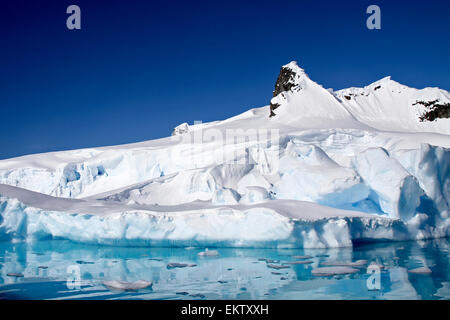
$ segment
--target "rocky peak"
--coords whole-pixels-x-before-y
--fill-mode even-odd
[[[301,88],[300,81],[302,78],[307,76],[303,69],[298,66],[296,61],[293,61],[288,64],[281,67],[280,72],[277,79],[273,93],[273,98],[284,92],[292,91],[296,89],[298,92]],[[270,117],[275,116],[274,110],[280,106],[280,104],[271,101],[270,106]]]

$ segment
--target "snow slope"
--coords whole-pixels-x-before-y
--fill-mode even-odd
[[[0,239],[11,241],[30,239],[63,238],[81,242],[121,245],[227,246],[308,247],[327,247],[350,246],[352,241],[372,239],[399,240],[449,236],[450,170],[450,118],[439,118],[429,121],[422,116],[434,108],[446,108],[450,94],[438,88],[412,89],[386,78],[363,88],[352,88],[333,92],[312,81],[294,61],[281,68],[270,106],[253,109],[226,120],[190,125],[185,123],[174,129],[171,137],[133,144],[32,155],[0,161]]]

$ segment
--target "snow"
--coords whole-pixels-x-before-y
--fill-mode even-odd
[[[337,91],[327,90],[312,80],[294,61],[284,66],[295,73],[290,91],[282,92],[271,100],[280,105],[274,110],[275,116],[269,118],[269,107],[255,108],[229,119],[207,123],[183,124],[175,128],[172,137],[125,145],[38,154],[0,161],[0,239],[11,241],[62,238],[80,242],[114,245],[165,246],[303,247],[314,248],[351,246],[355,240],[397,240],[420,239],[450,236],[449,206],[450,200],[450,118],[423,123],[418,117],[425,111],[416,101],[450,101],[450,93],[438,88],[413,89],[400,84],[387,77],[363,88],[351,88]]]

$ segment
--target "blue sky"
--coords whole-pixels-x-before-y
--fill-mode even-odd
[[[0,14],[0,118],[0,159],[33,153],[136,142],[170,135],[173,127],[183,122],[220,120],[268,103],[281,65],[296,59],[311,78],[328,88],[340,89],[351,86],[363,86],[390,74],[394,80],[415,87],[438,86],[450,91],[450,32],[449,1],[326,1],[320,0],[252,1],[218,0],[162,1],[88,0],[30,1],[17,0],[2,3]],[[66,25],[66,7],[75,3],[81,7],[81,30],[67,30]],[[367,30],[366,25],[366,9],[372,3],[381,7],[381,30]]]

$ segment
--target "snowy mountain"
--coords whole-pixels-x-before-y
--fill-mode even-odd
[[[354,240],[402,240],[450,236],[449,204],[450,200],[450,93],[438,88],[413,89],[396,82],[387,77],[363,88],[350,88],[333,92],[314,82],[294,61],[281,68],[269,106],[250,110],[227,120],[191,125],[184,123],[174,129],[170,137],[133,144],[32,155],[0,161],[0,240],[63,238],[79,242],[125,245],[304,247],[328,247],[351,246]]]

